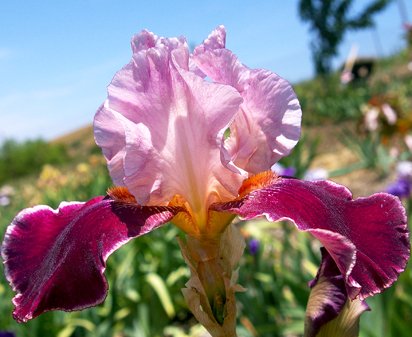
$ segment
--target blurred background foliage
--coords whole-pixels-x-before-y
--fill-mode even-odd
[[[312,39],[310,46],[312,54],[312,60],[315,68],[316,74],[321,75],[332,73],[332,59],[338,55],[338,48],[348,31],[363,29],[374,26],[374,16],[383,10],[393,0],[375,0],[363,1],[363,8],[357,12],[353,9],[355,0],[299,0],[299,15],[302,20],[309,23]]]
[[[32,141],[31,140],[20,143],[10,139],[3,142],[3,143],[0,147],[0,184],[4,183],[8,180],[18,178],[30,174],[39,172],[44,164],[61,164],[67,162],[69,158],[65,144],[51,144],[40,139]]]
[[[301,178],[316,177],[320,168],[324,176],[346,184],[357,196],[385,190],[388,185],[397,181],[396,167],[399,162],[410,162],[412,158],[408,137],[412,132],[412,76],[407,67],[412,60],[412,50],[405,49],[393,56],[377,61],[373,75],[342,85],[338,72],[294,85],[303,109],[303,137],[291,155],[280,162],[284,169],[293,168],[293,175]],[[4,277],[0,275],[0,331],[14,332],[15,336],[100,337],[162,337],[207,336],[202,328],[198,326],[186,306],[181,291],[189,276],[175,238],[182,234],[174,227],[169,225],[129,243],[109,258],[106,273],[110,287],[106,301],[98,307],[71,313],[49,312],[23,325],[15,323],[11,317],[13,293]],[[237,222],[248,244],[240,269],[240,282],[248,291],[239,294],[238,336],[243,337],[302,336],[304,314],[309,291],[307,284],[315,275],[320,261],[319,244],[308,236],[295,230],[293,225],[285,222],[269,223],[263,220],[249,222]],[[22,143],[9,140],[0,145],[0,233],[4,233],[7,226],[19,210],[38,204],[47,204],[55,208],[63,200],[85,200],[104,193],[112,184],[100,151],[94,144],[90,126],[51,142],[39,140]],[[367,300],[373,311],[364,314],[361,320],[361,337],[390,337],[409,336],[412,326],[412,269],[410,265],[395,285],[381,294]],[[412,209],[411,189],[412,180],[407,180],[408,188],[401,196],[410,216]],[[387,104],[396,115],[396,122],[387,118]],[[344,160],[349,153],[350,160]]]

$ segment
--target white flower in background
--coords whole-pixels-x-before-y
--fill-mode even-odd
[[[0,196],[11,196],[15,194],[15,190],[12,186],[8,185],[5,185],[0,188]]]
[[[13,187],[9,185],[4,185],[4,186],[0,188],[0,207],[4,207],[9,205],[11,202],[11,201],[10,197],[14,195],[15,193],[15,191]]]
[[[393,125],[395,124],[397,120],[397,116],[396,113],[390,105],[386,103],[385,102],[382,106],[382,111],[387,120],[387,121],[389,125]]]
[[[374,131],[377,130],[378,126],[378,121],[379,111],[377,108],[374,107],[368,108],[365,113],[365,118],[364,120],[366,129],[370,131]]]
[[[327,179],[329,175],[327,170],[323,168],[314,168],[316,169],[311,169],[307,171],[303,179],[309,181],[325,180]]]
[[[412,153],[412,135],[406,135],[404,139],[405,142],[410,152],[411,151]]]
[[[402,161],[397,164],[396,171],[399,177],[412,179],[412,162],[410,161]]]
[[[3,207],[8,206],[10,203],[10,198],[6,196],[0,195],[0,206]]]

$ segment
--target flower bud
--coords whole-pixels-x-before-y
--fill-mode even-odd
[[[359,333],[359,320],[361,313],[369,309],[366,302],[357,298],[352,300],[348,297],[343,276],[336,265],[334,261],[326,250],[322,247],[322,262],[316,278],[310,283],[311,291],[308,302],[305,320],[305,332],[304,337],[357,337]]]

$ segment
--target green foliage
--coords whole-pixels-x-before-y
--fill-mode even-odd
[[[309,293],[308,281],[313,278],[320,262],[317,245],[313,245],[309,236],[298,232],[291,223],[269,223],[264,220],[246,223],[244,230],[260,242],[258,253],[254,255],[246,252],[240,271],[240,284],[246,287],[247,291],[238,295],[239,303],[239,312],[240,322],[246,318],[252,323],[257,336],[300,336],[303,331],[303,320],[305,313],[306,304]]]
[[[357,119],[361,116],[361,105],[367,102],[371,94],[372,89],[362,83],[357,84],[359,85],[345,86],[340,85],[337,75],[320,78],[305,82],[300,83],[294,86],[296,92],[302,107],[303,115],[303,123],[306,125],[318,125],[321,123],[334,123]]]
[[[279,162],[283,167],[291,167],[295,169],[295,177],[299,178],[303,178],[305,174],[311,166],[317,154],[317,150],[319,143],[319,139],[312,140],[307,137],[303,135],[298,143],[294,148],[290,155],[281,159]]]
[[[52,144],[39,139],[40,140],[32,140],[21,143],[11,140],[4,141],[0,148],[0,185],[8,180],[15,179],[30,174],[39,172],[43,165],[47,163],[54,164],[61,164],[67,162],[69,157],[65,146],[61,144]]]
[[[383,145],[380,137],[376,134],[367,134],[361,137],[358,136],[350,130],[345,130],[341,136],[342,141],[346,146],[354,151],[358,156],[360,161],[356,165],[356,169],[365,168],[376,171],[381,178],[382,178],[388,175],[391,168],[394,164],[395,158],[390,156],[389,152]]]
[[[412,81],[409,72],[401,72],[409,61],[409,55],[404,51],[392,56],[378,61],[375,68],[375,73],[368,79],[345,85],[340,84],[339,74],[335,73],[323,77],[319,77],[306,81],[295,84],[294,89],[299,99],[303,113],[303,124],[307,126],[320,125],[326,125],[330,123],[338,123],[348,121],[358,123],[362,116],[362,106],[366,104],[372,97],[385,95],[391,97],[397,97],[399,104],[399,108],[403,111],[405,116],[411,116],[412,106]],[[395,72],[400,72],[400,75],[394,76],[390,75]]]
[[[339,45],[342,41],[347,30],[359,29],[373,26],[372,16],[381,11],[388,5],[391,0],[373,0],[359,13],[352,15],[350,13],[353,0],[300,0],[299,5],[299,13],[302,20],[309,22],[311,30],[314,36],[311,43],[312,55],[315,68],[317,74],[322,75],[330,73],[332,69],[332,58],[337,55]]]

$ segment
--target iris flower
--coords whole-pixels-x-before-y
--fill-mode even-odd
[[[348,297],[364,299],[390,286],[404,269],[409,255],[409,243],[405,212],[398,198],[382,193],[366,198],[353,199],[348,189],[329,181],[305,181],[276,175],[269,169],[282,157],[288,155],[298,141],[300,133],[301,109],[297,98],[290,84],[270,71],[247,68],[225,45],[225,29],[220,25],[191,55],[185,38],[163,38],[144,30],[132,39],[132,60],[117,73],[108,87],[108,97],[96,114],[94,121],[95,140],[102,149],[115,187],[109,189],[106,196],[99,196],[87,202],[64,202],[55,210],[43,205],[22,210],[8,227],[2,247],[6,276],[16,294],[13,300],[15,307],[13,315],[17,321],[24,322],[50,310],[79,310],[99,304],[105,299],[108,287],[104,272],[109,255],[133,238],[146,234],[170,222],[188,234],[179,245],[193,275],[184,291],[186,301],[196,317],[214,336],[235,336],[235,292],[242,288],[236,284],[236,270],[244,245],[231,221],[237,216],[247,220],[265,215],[270,222],[288,218],[302,231],[310,233],[321,242],[333,260],[343,280]]]
[[[393,183],[392,183],[386,188],[386,192],[390,194],[394,195],[402,199],[408,198],[411,196],[412,184],[412,161],[402,161],[397,163],[396,170],[397,176],[397,180]]]

